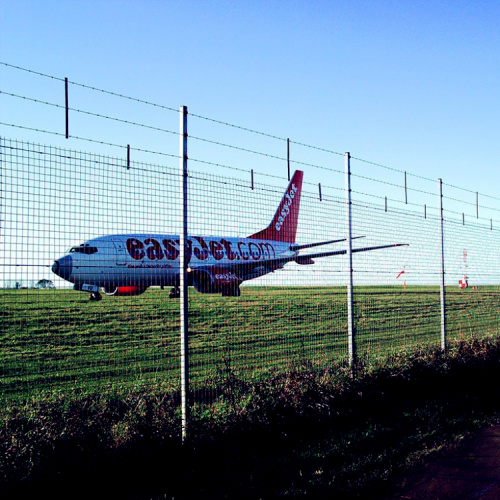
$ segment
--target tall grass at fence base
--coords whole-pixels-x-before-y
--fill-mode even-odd
[[[177,498],[208,497],[272,498],[301,496],[307,493],[319,499],[332,495],[355,496],[368,487],[384,487],[402,467],[480,427],[500,414],[499,391],[491,382],[500,376],[500,341],[493,339],[472,340],[457,342],[447,355],[439,350],[422,349],[416,353],[396,352],[383,364],[361,368],[354,379],[345,365],[319,370],[309,364],[298,365],[254,383],[239,381],[228,364],[213,381],[221,397],[213,405],[197,405],[192,408],[190,427],[192,438],[181,446],[178,395],[160,386],[144,386],[120,395],[101,392],[74,397],[61,396],[2,409],[0,433],[0,475],[3,495],[50,491],[53,498],[70,494],[75,498],[92,490],[93,498],[127,494],[128,498],[173,497]],[[98,491],[93,489],[99,480],[104,483]]]

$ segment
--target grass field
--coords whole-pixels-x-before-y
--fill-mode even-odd
[[[175,390],[179,385],[179,301],[168,299],[168,292],[150,288],[144,295],[137,297],[104,297],[101,302],[89,302],[87,294],[66,290],[0,290],[0,394],[3,401],[23,400],[74,391],[81,393],[107,389],[122,392],[139,384],[160,383]],[[297,362],[312,362],[322,366],[347,357],[347,314],[345,288],[323,287],[270,288],[244,287],[240,298],[228,298],[217,295],[202,295],[190,289],[189,326],[189,363],[192,388],[209,388],[211,378],[221,370],[231,369],[241,378],[253,379],[271,370],[279,370]],[[370,363],[403,346],[440,345],[440,299],[438,287],[355,287],[355,319],[356,339],[359,355]],[[448,340],[500,333],[500,286],[487,286],[463,291],[454,287],[446,291]],[[198,397],[209,398],[211,393],[200,391]]]

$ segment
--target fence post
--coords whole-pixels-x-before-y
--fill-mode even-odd
[[[441,271],[440,284],[441,321],[441,349],[446,352],[446,311],[445,288],[445,266],[444,243],[444,229],[443,206],[442,183],[442,179],[438,179],[438,198],[439,206],[440,228]]]
[[[407,189],[407,173],[405,170],[404,175],[404,181],[405,199],[405,204],[408,204]]]
[[[290,140],[288,137],[287,142],[287,159],[288,177],[288,181],[290,181],[290,144]]]
[[[69,95],[68,82],[68,78],[65,78],[65,136],[67,140],[69,137]]]
[[[348,324],[348,342],[349,362],[353,375],[356,364],[356,349],[354,325],[353,291],[353,275],[352,252],[352,240],[351,191],[350,152],[345,152],[345,186],[346,206],[347,238],[346,236],[347,245],[348,269],[347,302]]]
[[[187,106],[181,106],[180,111],[180,134],[179,149],[181,185],[180,190],[181,205],[182,205],[179,264],[180,278],[180,338],[181,350],[180,354],[181,374],[181,400],[182,422],[182,439],[184,442],[188,435],[189,405],[189,375],[188,352],[188,288],[187,265],[187,235],[188,199],[187,138]]]

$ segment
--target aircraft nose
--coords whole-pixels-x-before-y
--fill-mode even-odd
[[[66,280],[69,281],[72,273],[72,269],[73,265],[71,256],[65,256],[60,259],[55,261],[51,268],[53,273]]]

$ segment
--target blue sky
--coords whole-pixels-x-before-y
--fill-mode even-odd
[[[185,103],[191,112],[309,144],[319,146],[434,179],[442,176],[444,181],[495,196],[500,182],[500,126],[500,27],[500,3],[493,1],[240,1],[135,1],[115,0],[49,1],[3,0],[0,12],[0,59],[8,63],[176,108]],[[1,76],[10,92],[20,77],[4,70]],[[10,100],[1,101],[3,117],[9,113]]]

